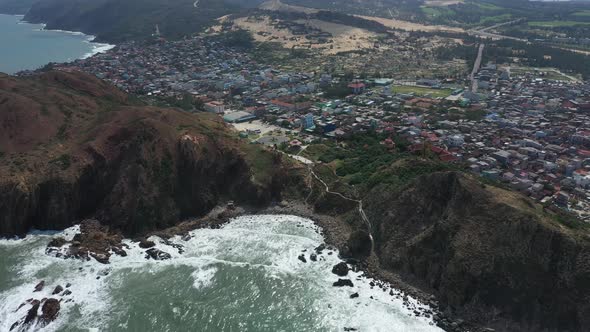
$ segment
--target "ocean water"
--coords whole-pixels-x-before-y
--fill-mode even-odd
[[[11,74],[28,69],[37,69],[51,62],[67,62],[86,57],[110,49],[112,45],[90,42],[94,37],[75,32],[52,30],[44,30],[44,24],[30,24],[21,21],[22,16],[0,15],[0,72]]]
[[[317,331],[342,331],[346,328],[355,328],[359,331],[440,331],[429,318],[413,316],[411,310],[403,306],[402,300],[377,287],[371,290],[370,279],[362,276],[362,272],[348,273],[355,286],[338,288],[331,285],[339,278],[331,272],[332,266],[339,262],[336,251],[331,256],[326,249],[316,262],[309,261],[309,254],[324,241],[317,228],[310,220],[292,216],[269,216],[241,216],[219,229],[199,229],[191,232],[192,238],[187,241],[177,237],[171,239],[172,244],[182,244],[185,250],[182,254],[158,238],[152,237],[158,248],[171,254],[173,259],[162,261],[147,260],[136,242],[125,240],[129,247],[127,257],[112,256],[110,265],[103,265],[95,261],[66,260],[45,255],[44,250],[51,238],[58,236],[73,237],[79,228],[74,227],[58,233],[37,233],[20,240],[0,240],[0,331],[8,331],[13,322],[27,314],[30,304],[16,310],[26,299],[50,297],[54,286],[71,283],[72,294],[63,298],[58,318],[41,330],[46,331]],[[32,292],[39,280],[45,280],[45,289],[39,293]],[[304,249],[308,263],[297,260]],[[412,306],[425,307],[411,298]],[[349,296],[356,292],[361,296],[353,300]]]

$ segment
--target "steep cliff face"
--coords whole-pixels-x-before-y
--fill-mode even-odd
[[[214,116],[206,114],[195,115],[175,110],[134,105],[127,100],[127,96],[110,86],[87,75],[52,72],[35,78],[19,79],[5,76],[0,78],[0,228],[0,235],[7,236],[24,233],[30,229],[61,229],[82,218],[93,217],[130,234],[171,226],[182,218],[204,214],[223,200],[234,200],[241,203],[260,205],[280,198],[282,178],[285,174],[280,156],[242,143],[228,127]]]
[[[543,330],[583,331],[590,330],[590,243],[588,232],[584,230],[572,230],[551,219],[541,208],[520,195],[481,184],[458,173],[448,172],[423,176],[401,192],[392,193],[385,190],[374,190],[366,208],[370,219],[376,223],[374,231],[376,245],[375,249],[382,266],[405,275],[407,279],[437,293],[440,301],[450,310],[504,331]]]

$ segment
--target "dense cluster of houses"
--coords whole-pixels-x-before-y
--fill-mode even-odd
[[[393,93],[392,85],[409,83],[380,78],[359,80],[334,76],[326,72],[285,72],[257,62],[245,53],[237,51],[213,40],[198,37],[177,41],[156,41],[148,45],[131,43],[123,44],[106,53],[60,66],[61,70],[82,70],[112,82],[124,90],[147,96],[181,97],[188,95],[203,101],[203,110],[219,114],[228,122],[247,122],[256,119],[294,131],[302,131],[309,142],[313,136],[337,139],[372,130],[390,135],[383,143],[394,150],[393,136],[404,137],[410,142],[410,150],[420,154],[426,150],[437,155],[442,161],[461,163],[473,173],[502,182],[545,203],[554,203],[578,212],[581,217],[590,221],[590,84],[548,80],[526,75],[514,76],[509,70],[491,65],[485,66],[478,72],[478,92],[464,91],[459,86],[432,79],[423,79],[412,83],[428,89],[449,88],[455,90],[450,96],[436,98],[427,94]],[[322,91],[325,86],[348,89],[343,96],[328,98]],[[298,139],[291,144],[302,144]],[[269,137],[269,144],[276,142]]]

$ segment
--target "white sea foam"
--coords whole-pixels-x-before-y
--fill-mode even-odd
[[[122,288],[129,271],[153,274],[177,267],[189,268],[194,290],[204,291],[215,285],[221,268],[264,270],[264,277],[300,281],[314,293],[297,295],[314,297],[309,312],[318,317],[317,330],[341,330],[345,327],[352,327],[364,331],[440,331],[431,320],[423,317],[414,317],[410,309],[404,307],[402,300],[377,287],[370,287],[371,279],[364,277],[361,272],[350,272],[348,277],[353,281],[354,287],[335,288],[331,284],[339,278],[331,273],[332,266],[339,262],[336,251],[333,255],[321,254],[316,262],[310,262],[309,256],[315,247],[324,242],[318,227],[309,220],[293,216],[246,216],[237,218],[220,229],[201,229],[190,232],[191,239],[185,242],[178,236],[166,241],[156,237],[149,238],[156,243],[155,248],[169,253],[173,259],[161,261],[146,259],[145,252],[135,241],[123,240],[129,246],[126,257],[112,256],[110,265],[106,266],[95,261],[67,260],[44,255],[45,244],[53,237],[61,235],[70,239],[80,230],[75,227],[59,233],[30,235],[20,240],[0,240],[0,248],[19,249],[20,264],[14,267],[20,284],[0,293],[0,331],[7,331],[13,323],[25,315],[31,305],[26,305],[15,313],[19,305],[30,298],[50,297],[55,285],[71,283],[71,295],[63,297],[60,314],[57,320],[45,327],[43,331],[55,331],[69,327],[88,329],[106,330],[113,313],[110,305],[123,299],[115,299],[112,290]],[[170,312],[175,318],[188,314],[185,310],[170,302]],[[45,280],[46,286],[42,292],[34,293],[34,287],[41,278]],[[304,264],[297,258],[302,252],[309,260]],[[410,299],[411,306],[424,307],[416,301]],[[350,294],[359,292],[359,298],[350,299]],[[182,254],[173,246],[183,245]],[[270,306],[280,306],[286,303],[277,303]],[[66,302],[69,297],[74,301]]]

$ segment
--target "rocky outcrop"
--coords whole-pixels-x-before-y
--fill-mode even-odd
[[[22,235],[30,229],[63,229],[82,219],[93,218],[130,236],[172,226],[184,218],[204,215],[221,201],[230,200],[243,204],[264,205],[275,199],[280,201],[284,172],[280,156],[243,143],[220,119],[208,114],[191,114],[176,110],[139,106],[113,87],[85,74],[50,72],[37,77],[22,79],[11,77],[0,77],[0,126],[4,129],[0,135],[0,236]]]
[[[365,209],[374,223],[375,250],[382,266],[403,275],[408,281],[436,293],[442,308],[502,331],[584,331],[590,329],[590,242],[587,230],[572,230],[557,222],[539,206],[518,194],[483,185],[458,173],[448,172],[423,176],[403,190],[394,193],[377,189],[372,193]]]
[[[339,276],[345,276],[348,274],[349,270],[348,266],[345,262],[341,262],[337,264],[332,268],[332,273],[333,273]]]

